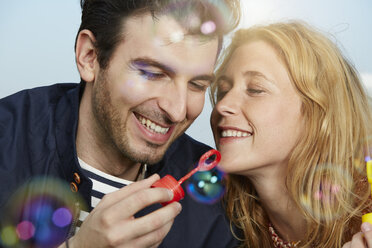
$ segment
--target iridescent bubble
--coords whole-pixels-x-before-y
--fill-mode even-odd
[[[312,217],[318,220],[333,220],[345,213],[342,207],[338,204],[343,201],[343,197],[350,189],[353,181],[351,175],[341,167],[336,165],[326,164],[328,165],[318,165],[316,170],[313,175],[312,185],[310,184],[304,185],[306,192],[300,198],[300,203]]]
[[[365,162],[357,158],[355,160],[354,158],[353,165],[358,172],[361,173],[364,171],[366,164],[365,166]]]
[[[19,238],[23,240],[27,240],[33,237],[35,233],[35,227],[32,222],[28,221],[21,221],[17,226],[16,231]]]
[[[211,34],[215,31],[217,26],[223,28],[231,21],[231,12],[229,6],[223,1],[206,0],[200,5],[196,5],[193,1],[187,0],[182,0],[180,1],[172,1],[167,5],[162,8],[162,13],[175,17],[178,21],[186,26],[188,30],[196,31],[198,30],[207,35]],[[206,16],[206,10],[209,13]],[[180,39],[175,39],[178,41]]]
[[[77,214],[79,210],[76,206],[84,207],[81,200],[78,195],[70,190],[68,183],[54,178],[36,178],[20,188],[8,203],[1,218],[1,240],[5,247],[39,247],[37,248],[55,247],[62,243],[67,236],[70,230],[70,225],[73,221],[73,217]],[[12,233],[15,233],[16,237],[12,236]]]
[[[4,226],[1,230],[1,236],[0,234],[1,239],[1,243],[3,246],[10,247],[15,246],[18,242],[18,235],[17,235],[15,227],[11,226]]]
[[[184,38],[184,33],[180,31],[176,31],[172,33],[171,33],[170,37],[170,41],[173,43],[177,43],[183,40]]]
[[[199,171],[194,174],[190,178],[187,182],[186,188],[189,195],[195,200],[199,202],[208,204],[212,204],[218,201],[224,195],[225,191],[225,186],[223,181],[225,174],[216,167],[211,170],[207,171]]]
[[[70,224],[71,224],[72,219],[72,215],[69,209],[68,209],[64,207],[57,209],[53,214],[53,215],[52,219],[55,225],[59,227],[64,227]]]
[[[212,21],[206,21],[208,22],[204,22],[201,26],[200,29],[202,33],[206,35],[211,34],[216,30],[216,24]]]

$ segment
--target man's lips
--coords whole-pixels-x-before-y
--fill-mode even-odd
[[[167,127],[153,121],[144,117],[144,116],[137,114],[135,114],[136,123],[146,140],[152,143],[160,145],[163,144],[168,141],[169,138],[173,132],[174,128],[174,126],[169,126]]]
[[[168,132],[170,128],[162,126],[155,122],[140,115],[135,115],[137,119],[138,119],[140,123],[150,131],[156,133],[165,134]]]

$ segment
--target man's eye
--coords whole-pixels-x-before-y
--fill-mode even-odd
[[[139,71],[140,75],[146,79],[147,80],[156,80],[160,79],[164,77],[164,74],[162,73],[158,73],[147,71],[148,70],[139,69]]]

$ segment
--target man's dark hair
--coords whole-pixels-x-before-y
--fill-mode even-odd
[[[182,26],[188,30],[189,34],[199,34],[203,36],[217,36],[221,47],[223,35],[231,31],[238,24],[240,16],[240,7],[239,0],[81,0],[82,14],[81,24],[78,33],[82,30],[86,29],[91,31],[94,35],[96,40],[94,45],[97,51],[97,57],[100,67],[105,69],[119,41],[123,40],[123,24],[126,18],[150,12],[154,18],[163,14],[171,14]],[[195,16],[199,19],[199,23],[203,23],[207,21],[211,21],[215,24],[216,28],[212,33],[206,34],[202,33],[199,26],[194,27],[191,23],[190,18]]]

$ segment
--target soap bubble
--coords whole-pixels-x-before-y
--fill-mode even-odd
[[[320,179],[320,181],[314,181],[313,185],[308,185],[308,192],[301,195],[300,200],[301,205],[305,208],[312,217],[318,220],[334,220],[344,213],[344,209],[340,205],[340,200],[343,199],[343,195],[350,189],[353,182],[352,177],[349,173],[337,165],[327,164],[323,165],[318,165],[314,175],[314,180]]]
[[[231,11],[227,4],[222,1],[205,0],[201,5],[197,5],[189,0],[182,0],[169,3],[162,8],[161,13],[167,15],[173,16],[180,23],[185,26],[187,30],[190,34],[199,33],[208,36],[213,35],[217,28],[218,27],[224,28],[231,20]],[[161,44],[176,43],[184,40],[188,36],[184,33],[179,33],[180,30],[176,26],[169,25],[169,35],[168,39],[164,41],[155,39],[157,44]],[[204,13],[208,10],[208,16]],[[155,25],[153,29],[156,29]]]
[[[12,197],[9,201],[1,216],[0,235],[0,246],[11,247],[56,247],[65,240],[70,230],[70,227],[73,221],[73,217],[77,215],[79,210],[78,206],[83,207],[78,194],[71,191],[67,183],[58,179],[50,178],[41,178],[39,177],[22,186]]]
[[[212,21],[207,21],[202,24],[200,28],[202,33],[206,35],[213,33],[216,29],[216,24]]]
[[[225,173],[220,170],[216,167],[208,171],[199,171],[194,174],[190,178],[187,182],[186,189],[189,195],[195,200],[199,202],[208,204],[212,204],[218,201],[224,195],[225,191],[225,186],[223,182],[224,176],[225,178]]]

